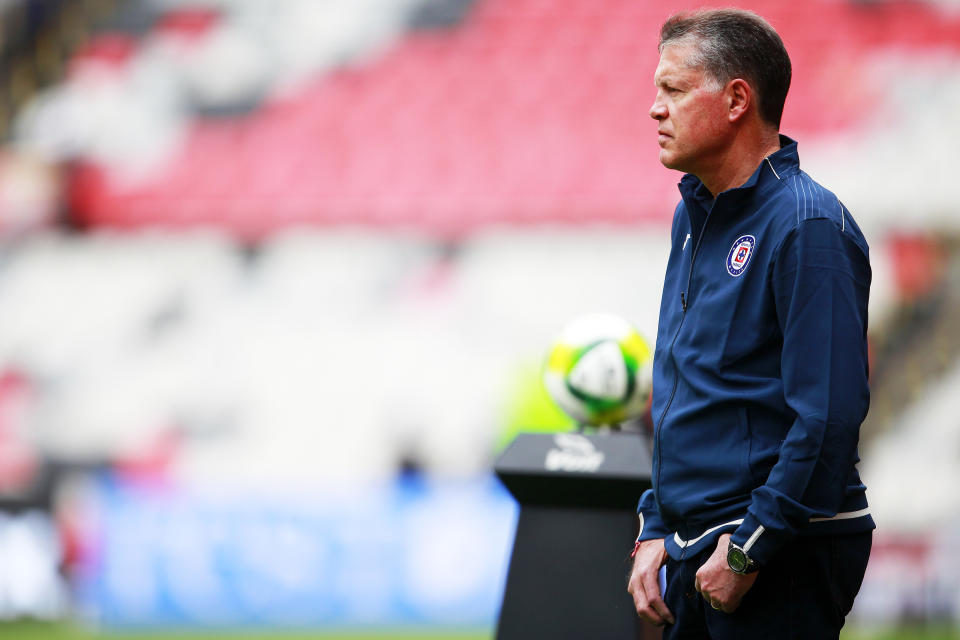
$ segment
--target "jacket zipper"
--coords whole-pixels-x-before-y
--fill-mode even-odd
[[[686,291],[681,290],[680,297],[682,311],[681,320],[671,342],[669,353],[674,365],[675,374],[671,394],[658,422],[655,430],[658,459],[661,463],[657,468],[657,486],[660,486],[660,477],[662,468],[662,454],[660,433],[662,425],[674,399],[679,380],[678,366],[674,353],[674,347],[685,320],[689,299],[686,294],[689,290],[695,261],[710,218],[709,211],[693,250],[688,276]]]

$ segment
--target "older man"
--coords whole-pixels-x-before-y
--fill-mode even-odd
[[[837,638],[864,576],[874,527],[856,465],[859,428],[869,405],[866,330],[870,272],[867,243],[849,212],[836,197],[801,170],[796,142],[778,133],[791,75],[790,59],[777,32],[755,13],[730,9],[674,15],[662,26],[651,116],[658,124],[659,158],[665,167],[684,172],[672,229],[672,248],[666,271],[655,355],[653,415],[655,426],[653,489],[642,495],[638,509],[641,525],[628,587],[640,616],[664,628],[664,638]]]

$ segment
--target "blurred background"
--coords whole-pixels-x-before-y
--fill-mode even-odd
[[[678,175],[659,166],[651,106],[658,26],[672,12],[701,4],[678,0],[1,0],[0,15],[0,616],[0,636],[16,638],[164,630],[281,630],[490,637],[497,616],[517,507],[489,471],[496,454],[519,430],[566,430],[573,426],[548,399],[539,380],[543,357],[560,328],[582,312],[622,314],[653,342]],[[953,402],[960,391],[960,229],[954,161],[960,133],[960,3],[955,0],[744,0],[782,33],[796,70],[782,131],[799,140],[803,167],[847,203],[870,241],[874,278],[870,311],[873,402],[861,439],[862,469],[878,528],[871,564],[847,637],[955,636],[960,614],[960,424]]]

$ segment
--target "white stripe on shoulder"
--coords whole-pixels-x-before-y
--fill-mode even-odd
[[[798,225],[800,221],[800,215],[799,194],[799,190],[797,187],[797,182],[798,176],[794,176],[794,188],[796,207],[797,221]]]
[[[806,186],[802,173],[799,176],[799,184],[801,193],[803,197],[802,202],[803,207],[802,212],[801,220],[806,220],[807,216],[807,204],[808,202]]]

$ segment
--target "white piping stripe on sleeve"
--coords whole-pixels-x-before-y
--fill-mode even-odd
[[[866,516],[870,514],[869,508],[866,508],[856,511],[838,513],[834,516],[828,517],[821,517],[811,518],[808,522],[819,522],[852,519]]]
[[[637,537],[638,541],[642,535],[644,527],[645,522],[644,518],[643,513],[638,512],[639,526],[639,531]]]
[[[705,531],[700,535],[690,540],[685,540],[680,537],[678,533],[674,533],[674,539],[677,545],[682,548],[695,544],[708,535],[719,529],[730,526],[738,526],[744,522],[743,518],[720,524],[710,528]],[[817,522],[852,519],[869,515],[870,511],[868,507],[857,511],[847,512],[842,512],[830,517],[820,517],[812,518],[808,521],[812,523]],[[744,552],[748,552],[765,531],[764,525],[759,525],[752,535],[749,537],[743,547]],[[642,534],[644,522],[642,513],[638,513],[640,521],[640,533]]]
[[[676,532],[674,536],[676,544],[682,548],[696,543],[709,534],[721,528],[736,525],[740,525],[743,521],[743,519],[738,519],[733,521],[714,526],[703,532],[700,536],[688,541],[683,540]]]
[[[759,525],[752,535],[748,538],[743,547],[744,553],[749,553],[750,548],[752,547],[763,533],[765,530],[765,526]]]

